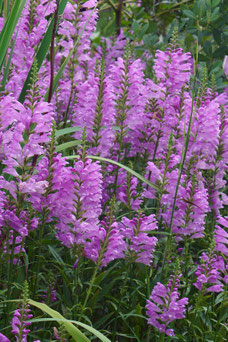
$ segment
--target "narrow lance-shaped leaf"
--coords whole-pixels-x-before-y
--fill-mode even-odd
[[[69,322],[75,324],[76,324],[82,327],[93,334],[97,337],[103,342],[111,342],[108,338],[98,331],[92,327],[84,323],[82,323],[78,321],[62,319],[44,318],[40,319],[32,319],[31,322],[46,322],[50,321],[65,322]]]
[[[72,337],[74,341],[79,342],[89,342],[89,339],[76,327],[71,323],[70,322],[65,320],[63,316],[58,312],[52,309],[45,304],[34,301],[30,299],[28,301],[29,304],[34,306],[38,308],[49,315],[55,319],[57,319],[64,320],[63,324],[66,330]]]
[[[71,141],[58,145],[55,150],[57,152],[59,152],[72,147],[79,145],[81,142],[81,140],[75,140]]]
[[[57,138],[66,134],[74,133],[74,132],[82,130],[82,128],[78,126],[73,126],[75,127],[69,127],[57,130],[55,134],[56,138]]]
[[[4,73],[2,81],[2,85],[1,90],[4,90],[5,86],[9,73],[11,61],[13,54],[14,50],[17,37],[19,29],[19,26],[12,46],[11,49],[7,64],[4,70]]]

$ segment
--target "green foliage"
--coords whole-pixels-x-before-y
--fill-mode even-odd
[[[150,54],[152,59],[156,49],[164,49],[168,42],[172,34],[174,27],[177,26],[179,34],[178,40],[180,45],[185,51],[190,51],[194,57],[196,54],[196,41],[199,45],[199,49],[198,64],[206,63],[209,77],[214,74],[217,89],[222,89],[227,83],[222,68],[222,63],[224,56],[228,54],[228,2],[225,0],[196,0],[170,1],[142,0],[141,5],[136,7],[131,1],[126,1],[122,13],[122,19],[121,26],[126,37],[130,39],[135,46],[135,52],[138,57],[142,56],[145,52]],[[110,1],[106,0],[102,6],[100,6],[101,12],[97,27],[97,31],[94,39],[95,43],[99,43],[98,37],[103,35],[108,36],[112,36],[116,34],[115,14],[114,6],[110,5]],[[118,1],[111,2],[116,6]],[[147,61],[149,68],[151,63]]]

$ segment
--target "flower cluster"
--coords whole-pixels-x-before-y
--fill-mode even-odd
[[[148,299],[146,307],[147,311],[147,316],[149,316],[148,323],[158,329],[159,331],[164,333],[169,336],[174,336],[174,330],[169,328],[169,324],[177,319],[181,319],[185,317],[186,306],[188,303],[188,298],[179,299],[179,294],[178,289],[181,275],[176,276],[171,276],[168,284],[165,287],[162,283],[158,282],[156,286],[154,287],[149,300]]]
[[[120,227],[122,234],[128,243],[128,252],[131,257],[137,262],[142,263],[146,265],[150,265],[153,259],[153,255],[157,241],[156,237],[150,235],[152,231],[158,229],[157,224],[154,214],[147,217],[144,215],[139,215],[131,220],[125,217],[121,220]]]
[[[222,279],[221,273],[225,272],[225,267],[224,262],[222,257],[217,258],[216,254],[215,254],[211,252],[210,254],[202,253],[201,259],[201,263],[200,267],[199,265],[195,274],[197,276],[197,280],[194,284],[194,286],[203,292],[219,292],[224,291],[223,289],[223,285],[221,281]]]
[[[28,308],[27,308],[23,310],[19,309],[15,310],[13,318],[11,323],[12,327],[12,333],[15,335],[16,339],[17,342],[20,341],[25,341],[27,340],[27,336],[30,331],[27,327],[32,324],[31,323],[30,321],[27,321],[33,317],[33,316],[30,312],[32,311]]]

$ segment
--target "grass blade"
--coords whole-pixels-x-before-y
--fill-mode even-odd
[[[55,134],[56,138],[57,138],[66,134],[68,134],[73,133],[77,131],[81,131],[82,129],[82,128],[78,126],[73,126],[75,127],[69,127],[57,130]]]
[[[64,317],[58,312],[50,308],[50,307],[43,303],[37,302],[33,300],[29,299],[28,302],[29,304],[34,306],[38,308],[56,320],[59,320],[64,321],[63,324],[68,333],[69,333],[76,342],[89,342],[89,339],[77,328],[69,321],[64,319]]]
[[[55,150],[57,152],[59,152],[72,147],[79,145],[81,142],[81,140],[75,140],[71,141],[58,145]]]
[[[16,41],[19,29],[19,26],[18,28],[15,39],[14,40],[13,45],[12,45],[9,57],[7,64],[4,70],[4,74],[3,76],[1,90],[4,90],[5,88],[5,86],[9,73],[11,61],[13,54],[13,53],[15,46]]]
[[[16,0],[13,7],[11,12],[4,26],[0,42],[0,70],[1,70],[5,56],[11,40],[14,31],[22,11],[26,2],[26,0]]]
[[[93,334],[97,337],[103,342],[111,342],[108,338],[98,331],[92,327],[86,324],[82,323],[78,321],[62,319],[43,318],[41,319],[34,319],[30,320],[32,323],[39,322],[53,321],[62,322],[68,322],[76,324],[82,327]]]

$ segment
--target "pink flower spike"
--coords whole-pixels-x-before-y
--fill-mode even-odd
[[[223,63],[223,69],[226,76],[228,79],[228,56],[225,56]]]
[[[10,340],[4,335],[0,333],[0,341],[3,342],[10,342]]]

